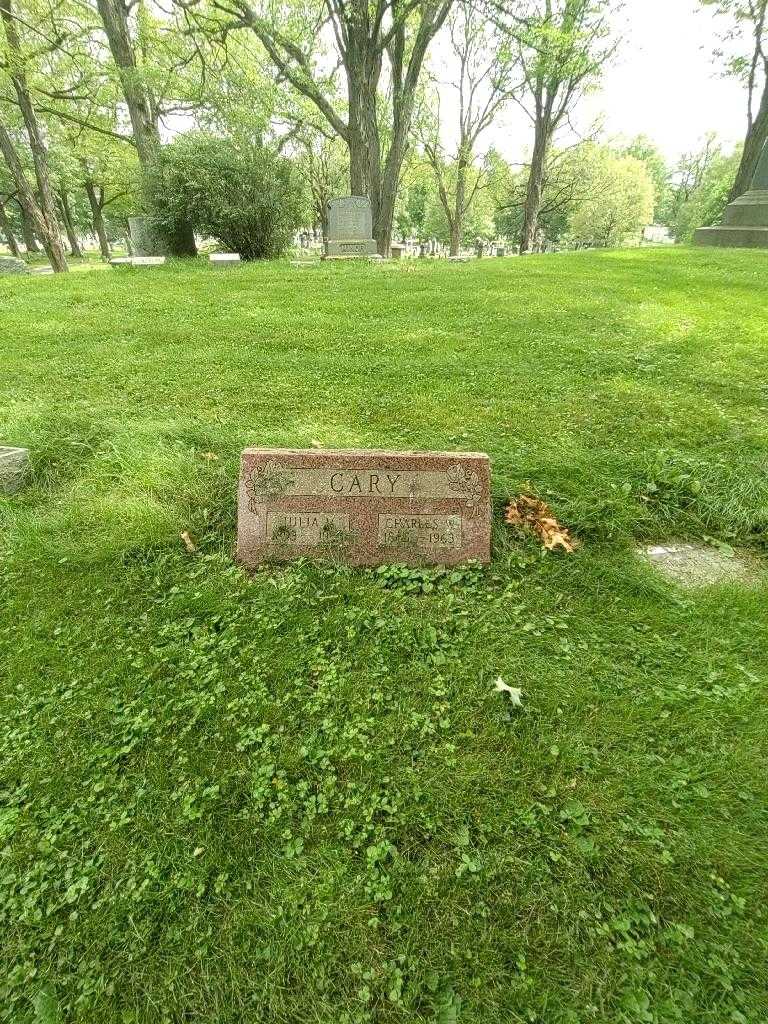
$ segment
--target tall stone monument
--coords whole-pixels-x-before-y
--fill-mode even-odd
[[[707,246],[752,248],[768,248],[768,143],[766,143],[759,160],[750,190],[729,204],[726,209],[722,225],[697,229],[694,236],[694,245]]]
[[[327,205],[328,221],[328,235],[325,246],[325,258],[363,258],[377,254],[377,247],[372,235],[372,212],[369,198],[364,196],[348,196],[330,200]]]

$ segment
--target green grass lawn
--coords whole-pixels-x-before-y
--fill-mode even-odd
[[[752,584],[683,590],[665,582],[632,553],[637,540],[711,537],[750,550],[763,566],[768,535],[768,253],[649,250],[447,264],[261,265],[220,272],[205,265],[0,281],[0,442],[31,447],[34,476],[25,492],[0,502],[0,1018],[15,1024],[406,1024],[763,1024],[768,1017],[768,679],[766,573]],[[492,456],[496,518],[493,565],[459,571],[376,572],[303,564],[245,575],[232,561],[239,452],[245,445],[306,447],[323,446],[485,450]],[[547,556],[500,525],[503,499],[525,488],[537,491],[582,540],[575,556]],[[497,675],[524,691],[517,711],[492,686]],[[178,537],[189,529],[200,550],[191,556]]]

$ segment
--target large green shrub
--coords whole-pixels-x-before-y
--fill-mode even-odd
[[[244,260],[276,257],[284,253],[302,219],[303,205],[302,189],[291,162],[260,143],[246,142],[196,132],[183,135],[164,148],[156,183],[154,218],[160,223],[173,223],[185,217],[189,219],[198,233],[216,238],[228,251],[239,252]]]

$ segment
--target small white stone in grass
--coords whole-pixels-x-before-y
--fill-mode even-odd
[[[522,689],[512,687],[505,683],[501,677],[498,677],[495,681],[494,685],[497,692],[507,693],[509,696],[511,704],[516,707],[522,706]]]

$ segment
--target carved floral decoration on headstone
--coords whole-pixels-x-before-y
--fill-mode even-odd
[[[249,486],[249,507],[251,512],[256,512],[256,505],[257,501],[282,495],[294,484],[295,480],[289,469],[273,460],[269,460],[263,465],[255,469],[250,477]]]
[[[456,463],[446,471],[450,489],[467,496],[465,503],[470,515],[476,514],[482,495],[482,487],[477,471],[468,471],[463,465]]]

